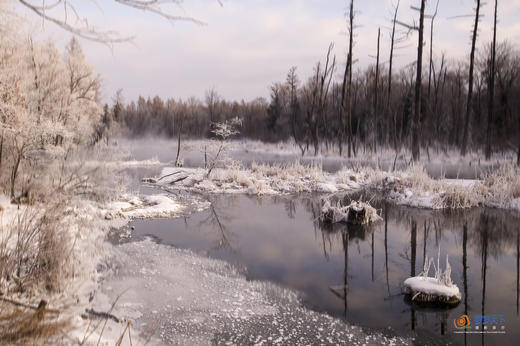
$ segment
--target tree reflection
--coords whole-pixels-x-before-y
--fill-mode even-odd
[[[384,212],[384,224],[385,222],[384,229],[384,240],[385,258],[385,262],[386,282],[388,295],[390,296],[389,274],[388,263],[388,212],[389,214],[388,207],[388,202],[385,203]]]
[[[226,249],[232,252],[236,251],[232,245],[233,239],[237,236],[229,230],[225,223],[232,223],[232,217],[224,213],[224,210],[230,210],[236,203],[238,199],[229,197],[225,198],[226,204],[223,203],[224,198],[220,198],[217,196],[207,196],[206,199],[210,204],[208,216],[200,222],[200,225],[209,224],[213,226],[210,228],[217,230],[218,234],[217,242],[213,249],[219,250]]]

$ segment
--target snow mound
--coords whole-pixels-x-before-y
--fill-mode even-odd
[[[131,195],[123,195],[119,201],[108,204],[105,219],[124,218],[140,219],[151,218],[164,218],[177,216],[184,211],[184,207],[182,204],[175,200],[173,196],[167,195],[135,196]]]
[[[439,297],[447,298],[449,301],[454,300],[460,301],[461,297],[461,294],[458,287],[455,285],[448,286],[436,278],[432,277],[417,276],[406,279],[404,282],[405,289],[407,294],[411,294],[413,296],[412,300],[416,300],[420,294],[431,296],[432,301]]]
[[[423,272],[418,276],[409,278],[404,281],[404,289],[405,293],[411,295],[412,301],[420,303],[438,303],[451,305],[455,305],[459,303],[461,299],[461,294],[457,285],[452,282],[451,275],[451,267],[449,263],[448,256],[446,256],[446,267],[444,272],[441,270],[439,262],[440,252],[440,247],[439,250],[436,267],[432,257],[431,259],[426,256],[426,259]],[[430,268],[433,263],[435,272],[435,277],[430,277],[429,274]]]

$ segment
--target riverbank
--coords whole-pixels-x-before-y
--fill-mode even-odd
[[[401,205],[429,209],[460,209],[482,206],[505,209],[520,212],[520,169],[513,165],[503,165],[491,172],[484,174],[481,179],[434,179],[427,174],[423,166],[413,165],[402,171],[387,171],[366,167],[361,167],[354,169],[343,168],[335,173],[326,172],[320,165],[305,166],[298,163],[279,165],[253,164],[251,168],[244,167],[239,163],[225,168],[216,168],[209,174],[207,169],[168,167],[164,168],[159,176],[146,178],[142,180],[151,186],[159,187],[167,191],[187,191],[201,193],[241,193],[255,195],[279,195],[297,193],[320,193],[329,194],[344,193],[366,189],[374,189],[380,191],[390,200]]]

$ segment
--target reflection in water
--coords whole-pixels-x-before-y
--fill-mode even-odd
[[[415,271],[416,257],[416,251],[417,239],[416,241],[417,233],[417,225],[415,219],[412,219],[411,226],[411,238],[410,242],[411,252],[411,258],[410,262],[411,264],[410,277],[415,277],[416,275]],[[415,309],[411,309],[411,329],[415,331]]]
[[[375,199],[371,202],[382,213],[383,221],[369,227],[323,224],[318,220],[321,206],[319,197],[307,196],[293,197],[211,196],[212,208],[183,220],[143,220],[133,222],[136,237],[152,234],[162,241],[179,247],[188,248],[247,267],[248,279],[269,280],[302,292],[304,303],[313,308],[345,319],[351,323],[378,329],[390,327],[398,331],[415,333],[419,343],[436,341],[440,343],[452,342],[468,345],[479,343],[514,345],[520,336],[520,332],[515,326],[519,324],[520,266],[520,219],[500,210],[477,209],[461,212],[442,213],[394,206],[386,202]],[[403,279],[419,274],[417,268],[424,265],[426,253],[436,254],[439,245],[443,256],[448,253],[452,267],[452,279],[463,292],[463,303],[451,310],[417,306],[400,295]],[[506,335],[454,334],[453,319],[465,313],[473,320],[476,314],[504,314],[506,321]],[[422,253],[422,260],[417,258],[417,246]]]

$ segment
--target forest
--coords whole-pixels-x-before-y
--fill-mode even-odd
[[[332,43],[322,61],[316,62],[313,76],[299,76],[297,67],[291,67],[286,76],[266,87],[270,92],[270,99],[260,98],[249,101],[232,101],[223,99],[214,88],[207,90],[203,101],[194,97],[185,100],[176,99],[174,95],[165,101],[159,97],[143,98],[123,104],[120,91],[111,109],[105,108],[105,117],[111,118],[127,127],[129,136],[163,135],[167,137],[177,136],[179,132],[186,138],[205,138],[211,135],[212,124],[239,116],[244,121],[239,137],[273,142],[290,140],[299,145],[302,154],[318,155],[320,148],[332,148],[342,155],[344,145],[348,146],[348,155],[356,155],[360,148],[374,152],[379,148],[388,147],[398,150],[412,147],[413,135],[417,133],[420,148],[429,155],[429,150],[445,151],[455,148],[464,154],[469,150],[484,153],[488,159],[493,152],[516,152],[520,164],[520,101],[515,97],[520,91],[520,55],[518,49],[506,40],[498,42],[477,36],[479,15],[476,11],[470,59],[454,60],[444,53],[436,54],[431,47],[434,37],[434,16],[431,21],[429,42],[423,42],[429,53],[420,74],[417,74],[417,63],[413,62],[397,71],[392,65],[393,54],[402,38],[396,36],[398,7],[396,7],[393,25],[391,52],[379,51],[379,42],[374,49],[377,53],[377,62],[364,70],[353,70],[350,51],[344,65],[337,60]],[[420,116],[417,126],[415,122],[417,77],[421,79]]]

